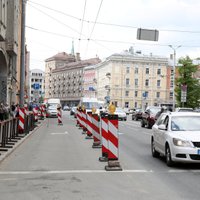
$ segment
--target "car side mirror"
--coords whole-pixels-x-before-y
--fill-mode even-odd
[[[162,124],[158,126],[158,129],[163,130],[167,130],[166,125]]]

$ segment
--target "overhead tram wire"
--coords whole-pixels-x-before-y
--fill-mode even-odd
[[[78,48],[78,52],[80,52],[80,46],[82,34],[83,27],[83,23],[84,21],[86,8],[87,2],[87,0],[85,0],[84,8],[83,15],[81,22],[81,26],[79,39]]]
[[[126,28],[136,29],[139,27],[128,25],[117,24],[102,22],[92,21],[86,20],[82,20],[84,21],[83,22],[99,24],[100,25],[113,26],[117,27]],[[34,2],[29,0],[28,3],[35,4],[50,10],[66,16],[69,17],[70,17],[76,20],[81,21],[82,19],[79,18],[65,13],[61,11],[45,6],[41,4],[37,3]],[[199,34],[200,32],[200,31],[196,30],[198,31],[190,30],[192,31],[188,30],[184,30],[168,29],[159,29],[159,31],[168,32],[175,32],[186,33]],[[150,28],[148,29],[152,29],[152,28]],[[153,30],[154,29],[156,28],[153,28]],[[140,28],[142,28],[141,26]]]
[[[100,12],[100,10],[102,6],[103,0],[101,0],[101,3],[100,3],[98,11],[95,19],[95,24],[94,22],[92,30],[88,39],[88,41],[86,49],[86,54],[87,54],[89,43],[90,40],[94,31],[95,26]]]

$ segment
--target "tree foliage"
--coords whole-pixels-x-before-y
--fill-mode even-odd
[[[191,60],[187,55],[186,58],[183,58],[179,59],[179,64],[178,71],[179,75],[177,79],[176,77],[175,84],[176,82],[175,93],[176,97],[177,105],[181,107],[183,104],[181,101],[181,86],[183,85],[187,85],[187,98],[185,103],[184,101],[184,107],[190,107],[195,108],[200,107],[200,81],[199,83],[198,79],[194,78],[194,75],[197,71],[198,70],[197,65],[194,65]]]

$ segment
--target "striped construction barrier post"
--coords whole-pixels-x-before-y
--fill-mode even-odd
[[[87,134],[86,139],[92,139],[92,125],[93,127],[92,120],[92,112],[87,112],[86,115],[87,120],[86,118],[87,126]]]
[[[34,118],[35,122],[38,122],[38,109],[36,107],[34,108],[33,109]]]
[[[84,108],[82,111],[82,122],[83,130],[82,134],[86,134],[87,130],[87,124],[85,123],[87,123],[86,119],[87,121],[86,115],[86,111]]]
[[[118,125],[118,115],[113,114],[109,114],[108,117],[108,164],[109,165],[105,166],[105,170],[110,171],[121,171],[122,169],[118,160],[119,156],[119,142]]]
[[[101,142],[100,127],[100,119],[98,115],[99,114],[92,114],[92,127],[93,141],[94,139],[92,147],[95,148],[101,148]]]
[[[80,107],[79,112],[79,128],[82,129],[83,127],[83,120],[82,113],[82,109]]]
[[[25,109],[23,108],[19,108],[19,122],[18,127],[19,133],[24,133],[24,130],[25,126],[24,128],[25,120]]]
[[[61,108],[57,108],[57,113],[58,121],[58,125],[63,125],[62,120],[62,113]]]
[[[76,126],[79,127],[80,127],[80,113],[79,108],[77,108],[76,119],[77,119],[76,122]]]
[[[108,114],[106,113],[101,113],[101,121],[100,119],[101,127],[102,143],[102,157],[99,157],[99,161],[106,162],[104,161],[108,161]]]

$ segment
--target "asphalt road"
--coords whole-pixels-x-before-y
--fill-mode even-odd
[[[109,172],[104,170],[107,163],[97,161],[101,154],[101,149],[93,149],[92,146],[93,141],[85,139],[85,135],[82,134],[82,131],[75,126],[75,119],[70,116],[68,112],[64,112],[63,120],[64,126],[57,126],[57,118],[46,119],[38,130],[34,132],[3,161],[0,164],[0,200],[83,200],[139,200],[166,200],[170,199],[177,200],[199,200],[200,192],[200,165],[185,165],[179,164],[172,168],[167,167],[163,158],[156,159],[151,156],[150,145],[150,138],[151,130],[146,128],[141,128],[139,122],[133,121],[128,116],[128,121],[119,122],[119,160],[123,170],[118,172]]]

